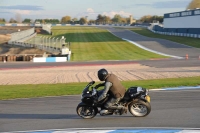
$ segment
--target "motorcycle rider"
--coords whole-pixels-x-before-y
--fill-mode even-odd
[[[104,86],[103,92],[98,98],[97,102],[98,102],[104,99],[107,95],[108,91],[110,91],[112,98],[107,101],[104,106],[107,109],[100,112],[108,113],[108,110],[111,109],[118,109],[120,110],[120,114],[122,114],[127,111],[126,107],[125,107],[121,105],[117,105],[118,102],[124,97],[126,90],[124,86],[121,83],[117,76],[113,74],[109,74],[107,70],[103,68],[98,71],[98,77],[100,81],[106,81],[103,83],[101,83],[95,86],[95,88],[97,88],[103,86]]]

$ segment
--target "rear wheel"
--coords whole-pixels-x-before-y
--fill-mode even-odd
[[[98,111],[98,109],[91,106],[82,105],[78,105],[76,109],[78,115],[83,118],[86,119],[90,119],[96,116],[96,115]]]
[[[149,102],[141,101],[143,100],[138,100],[137,102],[133,102],[130,104],[129,105],[129,112],[133,115],[137,117],[142,117],[146,116],[150,113],[151,109],[151,106]]]

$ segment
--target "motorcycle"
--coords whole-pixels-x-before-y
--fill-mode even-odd
[[[97,91],[96,87],[91,86],[95,84],[95,81],[92,81],[87,84],[87,85],[83,90],[81,97],[81,101],[78,105],[76,109],[77,114],[81,117],[85,119],[90,119],[96,116],[98,112],[101,116],[110,115],[122,115],[121,112],[121,110],[117,109],[108,109],[110,110],[105,109],[104,104],[111,98],[111,94],[108,93],[105,99],[101,100],[103,101],[96,102],[96,99],[102,94],[103,90],[101,90]],[[144,88],[140,87],[130,87],[126,92],[124,97],[116,104],[118,105],[122,105],[127,108],[132,115],[136,117],[144,117],[148,115],[151,112],[150,97],[148,94],[148,90]],[[91,87],[91,91],[90,89]]]

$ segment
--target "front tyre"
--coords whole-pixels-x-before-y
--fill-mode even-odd
[[[98,109],[94,107],[85,105],[78,105],[76,109],[77,114],[81,117],[85,119],[90,119],[94,117],[95,117],[98,112]]]
[[[147,116],[150,112],[151,110],[151,106],[149,102],[141,101],[143,100],[138,100],[138,101],[130,103],[129,106],[129,112],[136,117],[143,117]]]

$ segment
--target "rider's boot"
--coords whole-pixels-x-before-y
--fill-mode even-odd
[[[121,105],[114,105],[109,108],[111,109],[118,109],[120,112],[119,111],[120,115],[121,115],[125,113],[127,113],[127,108]]]
[[[127,115],[127,109],[128,108],[124,107],[120,109],[120,115],[124,114],[125,112]]]

